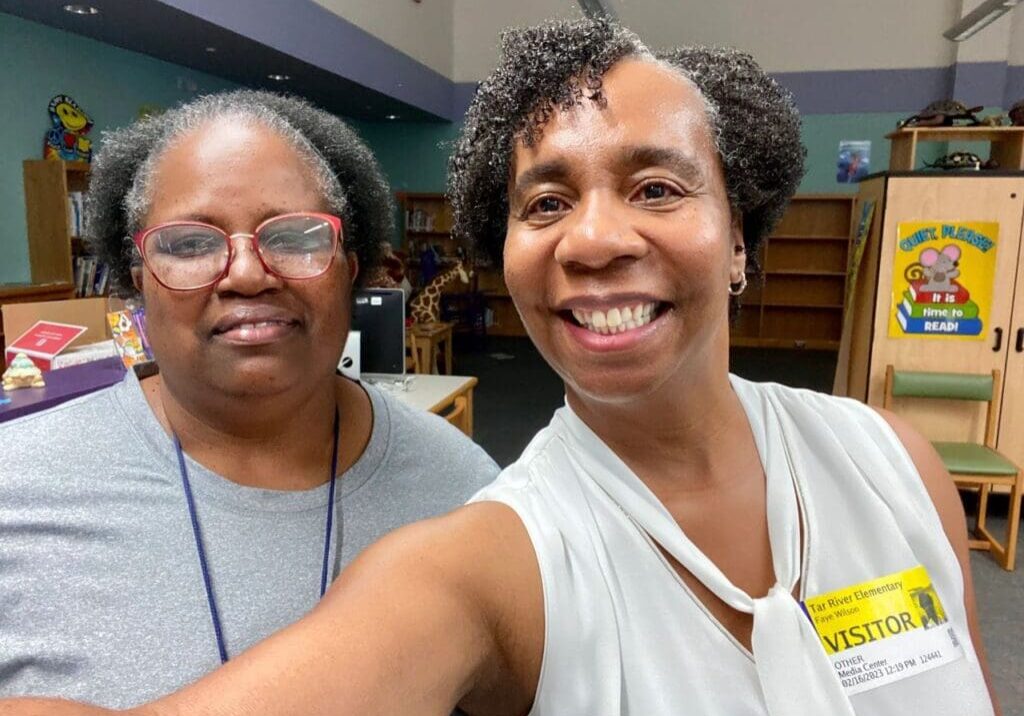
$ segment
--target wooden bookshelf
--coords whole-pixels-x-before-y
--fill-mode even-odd
[[[402,214],[401,249],[407,257],[407,276],[414,288],[420,288],[422,283],[419,267],[420,255],[425,248],[432,245],[438,248],[443,260],[447,258],[453,260],[458,254],[460,247],[457,241],[451,236],[452,220],[451,207],[443,193],[400,192],[396,195]]]
[[[838,349],[841,334],[848,250],[851,230],[854,196],[841,194],[816,194],[795,196],[775,231],[762,245],[757,258],[763,274],[748,273],[748,288],[742,298],[742,308],[731,329],[731,344],[741,347]]]
[[[889,171],[912,171],[917,169],[918,147],[922,142],[987,142],[990,146],[990,158],[997,162],[1001,170],[1024,171],[1024,127],[907,127],[886,135],[891,142]]]
[[[74,192],[85,192],[89,182],[90,165],[82,162],[68,162],[49,160],[25,160],[23,164],[23,172],[27,233],[31,278],[32,284],[74,284],[74,258],[73,240],[81,238],[72,236],[69,228],[68,213],[69,193]]]

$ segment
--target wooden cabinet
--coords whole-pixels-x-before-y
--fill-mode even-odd
[[[743,296],[741,311],[731,330],[731,344],[740,346],[838,349],[841,334],[843,303],[854,197],[836,194],[795,196],[775,231],[763,244],[757,259],[763,271],[763,277],[753,271],[748,274],[748,289]]]
[[[886,365],[891,364],[902,370],[986,373],[998,368],[1004,375],[1000,415],[997,431],[997,449],[1019,464],[1024,465],[1024,318],[1024,259],[1021,254],[1021,232],[1024,219],[1024,173],[964,172],[944,175],[920,172],[890,172],[861,182],[858,204],[875,201],[874,215],[857,274],[833,392],[882,406]],[[914,284],[898,257],[909,252],[912,260],[931,247],[938,252],[950,245],[963,246],[959,262],[960,280],[978,306],[979,332],[939,334],[948,327],[920,328],[920,333],[893,329],[893,318],[907,320],[907,305],[920,296],[920,287],[915,288],[915,297],[905,298]],[[928,401],[897,402],[893,408],[931,439],[983,439],[984,404]],[[991,260],[981,256],[977,237],[953,232],[956,227],[980,221],[998,224],[992,235],[979,241],[993,241]],[[940,229],[933,238],[906,236],[912,222],[933,223]],[[984,260],[992,264],[983,276],[974,271],[965,279],[968,264]],[[922,301],[918,307],[929,315],[936,313],[933,302]]]
[[[88,184],[90,165],[86,163],[45,160],[27,160],[22,163],[26,211],[27,236],[32,284],[74,283],[73,258],[74,253],[73,244],[80,244],[80,237],[72,235],[69,219],[69,195],[73,192],[85,192]]]
[[[487,308],[490,312],[491,322],[487,329],[488,335],[509,336],[526,336],[527,334],[505,284],[502,271],[493,267],[481,267],[476,270],[478,290],[482,292],[485,298]]]

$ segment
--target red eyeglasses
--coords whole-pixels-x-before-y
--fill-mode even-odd
[[[309,212],[299,212],[275,216],[261,223],[252,234],[240,233],[229,235],[218,227],[199,222],[169,222],[145,229],[135,234],[133,239],[147,269],[163,287],[173,290],[196,290],[215,284],[227,275],[234,253],[232,237],[247,237],[266,272],[288,280],[306,280],[322,275],[332,265],[342,238],[342,220],[334,215]]]

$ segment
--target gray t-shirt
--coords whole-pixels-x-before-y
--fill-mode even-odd
[[[198,678],[219,665],[218,651],[173,443],[151,411],[132,372],[120,384],[38,414],[0,425],[0,696],[53,694],[121,709],[160,696]],[[251,488],[232,483],[188,459],[187,466],[228,654],[233,656],[309,611],[319,599],[328,499],[327,486],[295,492]],[[498,467],[481,449],[439,417],[412,409],[368,385],[374,414],[371,438],[361,458],[338,479],[331,563],[335,573],[367,546],[395,527],[449,511],[496,477]]]

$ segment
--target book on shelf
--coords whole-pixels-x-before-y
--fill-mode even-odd
[[[68,214],[68,231],[70,236],[77,237],[81,237],[83,232],[84,220],[84,198],[82,192],[70,192],[68,196],[67,208]]]
[[[80,298],[105,295],[109,284],[109,266],[104,262],[100,262],[95,256],[87,255],[82,255],[75,258],[74,269],[74,278],[76,290],[76,297]]]

